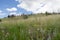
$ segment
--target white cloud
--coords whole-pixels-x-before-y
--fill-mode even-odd
[[[13,11],[17,11],[17,8],[13,7],[14,8],[8,8],[5,10],[12,12]]]
[[[0,14],[2,11],[3,10],[0,10]]]
[[[6,15],[5,14],[5,12],[4,14],[2,10],[0,10],[0,16]]]
[[[49,12],[54,12],[52,11],[59,12],[57,11],[60,7],[60,0],[15,0],[17,1],[21,4],[18,4],[17,7],[19,7],[20,9],[20,7],[25,9],[25,10],[34,12],[35,13],[44,12],[48,11]]]
[[[5,13],[0,13],[0,17],[1,16],[5,15]]]

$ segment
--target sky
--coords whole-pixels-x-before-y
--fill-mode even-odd
[[[27,14],[34,13],[35,14],[43,12],[44,14],[47,10],[47,12],[60,12],[60,0],[7,0],[3,1],[5,0],[0,0],[0,18],[7,17],[5,16],[12,15],[13,14],[17,16],[18,15],[20,15],[24,13]]]

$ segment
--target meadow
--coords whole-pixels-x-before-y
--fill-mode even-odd
[[[3,18],[1,23],[0,21],[0,40],[60,40],[60,15],[56,14],[58,15],[47,15],[49,16],[41,15],[43,16],[39,15],[30,16],[26,19],[24,19],[18,16],[19,17],[9,18]]]

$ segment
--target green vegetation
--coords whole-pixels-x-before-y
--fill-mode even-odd
[[[29,18],[25,20],[20,16],[12,18],[6,18],[2,19],[2,22],[0,22],[0,40],[60,40],[60,15],[51,15],[47,16],[43,14],[42,15],[40,14],[36,14],[38,15],[32,15],[27,17]]]
[[[23,15],[23,19],[27,19],[28,17],[28,15]]]

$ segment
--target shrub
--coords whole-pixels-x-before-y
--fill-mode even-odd
[[[26,19],[28,18],[28,15],[23,15],[23,18]]]
[[[24,14],[24,12],[21,16],[24,18],[22,19],[27,19],[28,17],[29,16]]]

